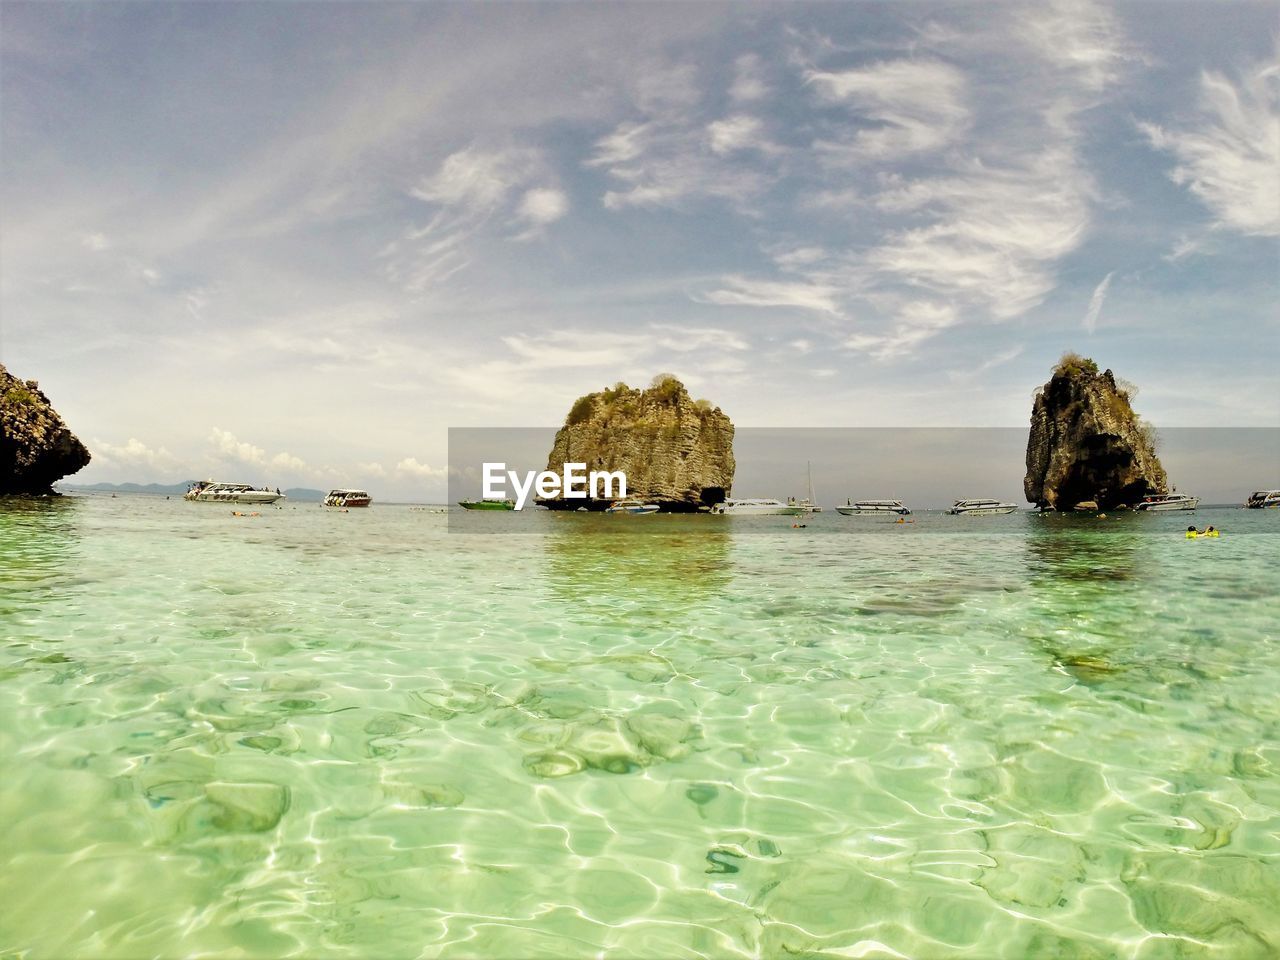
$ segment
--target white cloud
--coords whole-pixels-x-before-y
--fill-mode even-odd
[[[688,353],[705,349],[741,351],[747,350],[751,347],[748,341],[734,332],[718,328],[699,328],[666,324],[652,324],[649,328],[655,335],[649,343],[658,351],[669,351],[679,353]],[[650,339],[641,337],[642,341]]]
[[[630,208],[675,207],[692,196],[711,197],[726,201],[744,210],[771,181],[771,172],[756,164],[741,163],[734,153],[751,146],[759,155],[776,158],[783,152],[760,137],[761,121],[740,114],[708,124],[698,110],[704,97],[693,68],[664,66],[660,75],[636,81],[630,96],[640,116],[619,121],[610,132],[596,141],[593,155],[585,161],[585,166],[604,169],[618,186],[605,192],[602,201],[607,210],[620,211]]]
[[[357,464],[357,469],[359,473],[378,478],[382,478],[386,476],[387,472],[383,465],[377,462],[370,462]]]
[[[500,204],[512,188],[527,177],[533,158],[531,151],[516,149],[486,151],[473,145],[447,156],[435,173],[425,178],[410,192],[412,196],[427,203],[451,207],[465,207],[485,213]]]
[[[434,468],[424,463],[420,463],[415,457],[409,457],[401,460],[397,463],[395,470],[399,475],[421,480],[439,480],[448,477],[448,467],[442,467]]]
[[[610,133],[595,142],[595,155],[587,162],[586,166],[600,166],[605,167],[628,163],[640,157],[647,150],[651,127],[650,123],[623,122]]]
[[[814,282],[792,282],[757,280],[740,276],[723,277],[723,286],[704,294],[697,298],[704,302],[728,306],[774,307],[793,307],[835,315],[841,313],[837,287]]]
[[[520,334],[502,337],[501,341],[518,357],[524,367],[544,370],[562,368],[607,366],[622,363],[629,356],[633,355],[640,338],[633,335],[605,333],[586,335],[570,331],[559,331],[541,336]]]
[[[528,229],[516,239],[530,239],[541,228],[567,212],[567,198],[558,190],[543,188],[525,190],[515,206],[511,198],[532,182],[546,175],[546,163],[539,151],[523,146],[486,150],[474,144],[447,156],[436,171],[425,177],[408,194],[434,209],[426,224],[406,229],[382,251],[386,276],[414,295],[439,286],[473,263],[473,240],[495,218],[499,223],[522,222]]]
[[[97,252],[103,251],[111,247],[111,243],[103,233],[95,232],[96,233],[82,234],[80,238],[83,245],[88,249]]]
[[[177,467],[177,460],[164,447],[152,448],[136,438],[130,437],[126,443],[118,445],[96,439],[92,441],[90,449],[95,460],[100,460],[115,466],[144,468],[156,470],[170,470]]]
[[[1113,276],[1115,271],[1108,273],[1093,291],[1083,322],[1084,329],[1091,334],[1096,330],[1097,322]]]
[[[1211,247],[1209,236],[1190,236],[1182,233],[1178,238],[1169,252],[1161,258],[1168,262],[1177,262],[1193,255],[1209,251]]]
[[[1154,147],[1172,153],[1179,163],[1169,174],[1174,182],[1184,186],[1212,212],[1217,225],[1254,236],[1280,236],[1280,68],[1273,63],[1254,69],[1237,86],[1220,73],[1206,72],[1200,76],[1199,112],[1193,125],[1184,130],[1168,130],[1151,123],[1139,124]]]
[[[894,232],[867,257],[879,270],[942,295],[966,300],[1000,320],[1017,316],[1041,302],[1057,283],[1051,266],[1082,243],[1090,222],[1089,199],[1094,189],[1073,148],[1065,143],[1049,147],[1018,165],[995,168],[975,163],[958,175],[917,182],[887,191],[876,202],[883,209],[900,211],[917,210],[932,215],[931,225]]]
[[[294,473],[299,473],[307,469],[307,463],[300,458],[286,452],[280,452],[270,459],[270,466],[275,469],[282,471]]]
[[[783,270],[802,270],[825,260],[829,259],[829,254],[822,247],[808,246],[809,247],[791,248],[783,249],[773,255],[774,262]]]
[[[820,149],[882,160],[940,148],[956,140],[966,129],[970,114],[965,102],[967,81],[958,69],[937,61],[900,59],[878,63],[864,68],[841,71],[810,71],[806,79],[826,101],[850,105],[858,122],[858,129],[838,140],[820,140],[815,145]],[[867,128],[868,121],[876,125]]]
[[[622,189],[606,191],[602,199],[605,209],[619,211],[634,207],[675,207],[688,198],[698,196],[720,198],[742,208],[764,188],[767,178],[761,170],[747,165],[724,165],[708,150],[696,132],[683,129],[678,136],[665,138],[656,143],[653,154],[630,166],[614,167],[608,172],[622,184]]]
[[[995,354],[975,367],[949,371],[947,376],[954,382],[964,383],[976,380],[992,370],[1008,363],[1022,355],[1025,348],[1022,344]]]
[[[774,241],[770,252],[777,271],[788,278],[728,275],[714,291],[694,299],[728,306],[797,307],[818,312],[855,329],[843,344],[882,360],[909,355],[937,334],[961,324],[1013,319],[1040,305],[1057,286],[1057,263],[1081,246],[1089,232],[1097,189],[1081,157],[1080,115],[1095,104],[1132,56],[1111,13],[1087,3],[1066,3],[1047,8],[1047,17],[1062,21],[1058,45],[1049,43],[1033,12],[1017,12],[992,30],[985,20],[968,30],[949,28],[943,50],[972,60],[964,67],[919,53],[849,68],[815,65],[797,54],[802,76],[822,104],[848,110],[835,127],[825,117],[818,122],[819,176],[796,202],[835,231],[843,217],[850,223],[844,240],[824,235],[821,247]],[[1001,96],[989,96],[990,75],[982,63],[1001,57]],[[818,42],[809,53],[820,61],[848,55],[837,43]]]
[[[566,215],[569,208],[568,198],[563,191],[551,188],[536,188],[527,191],[522,198],[518,213],[519,217],[533,224],[540,226],[552,223]]]
[[[246,442],[241,442],[230,432],[214,427],[209,438],[215,454],[228,459],[248,464],[259,465],[265,464],[266,458],[265,452],[260,448]]]
[[[917,300],[905,303],[898,309],[892,329],[884,334],[856,334],[846,339],[843,345],[847,348],[867,353],[879,360],[887,360],[911,354],[920,344],[957,323],[959,318],[955,307],[949,304]]]
[[[760,57],[755,54],[743,54],[734,61],[735,74],[728,94],[735,101],[754,101],[763,99],[770,91],[763,77],[763,65]]]
[[[763,145],[763,124],[758,118],[746,115],[737,115],[711,123],[707,129],[709,145],[713,153],[722,156],[748,148],[757,148]]]
[[[1138,61],[1143,58],[1125,39],[1114,12],[1107,6],[1087,0],[1059,0],[1027,7],[1014,24],[1014,31],[1028,42],[1034,52],[1048,65],[1069,79],[1072,84],[1089,93],[1101,91],[1119,79],[1126,61]]]

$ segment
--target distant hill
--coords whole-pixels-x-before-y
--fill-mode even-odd
[[[283,490],[289,500],[305,502],[322,502],[327,494],[327,491],[305,488],[288,488]]]
[[[169,496],[185,494],[194,480],[175,484],[161,484],[155,483],[141,484],[130,482],[116,484],[112,483],[80,484],[61,483],[59,486],[72,490],[120,493],[132,493]],[[289,500],[300,502],[322,502],[327,491],[305,488],[288,488],[283,491]]]

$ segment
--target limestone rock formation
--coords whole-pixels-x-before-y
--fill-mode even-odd
[[[730,493],[735,467],[733,452],[734,427],[726,414],[705,400],[693,401],[680,380],[661,374],[648,389],[634,389],[621,382],[612,388],[577,399],[556,437],[546,469],[561,474],[564,463],[586,463],[586,471],[622,471],[626,474],[628,496],[659,504],[664,512],[687,512],[722,501]],[[603,509],[609,501],[556,498],[537,501],[553,509]]]
[[[1136,503],[1148,495],[1167,492],[1167,475],[1156,454],[1153,429],[1136,415],[1131,405],[1132,388],[1122,389],[1109,369],[1099,373],[1094,361],[1067,353],[1057,365],[1050,380],[1036,393],[1026,456],[1027,473],[1024,480],[1025,498],[1043,509],[1067,511],[1091,501],[1102,511]]]
[[[22,381],[12,376],[4,366],[0,364],[0,495],[52,493],[52,484],[63,477],[75,473],[90,462],[90,452],[67,428],[35,381]]]

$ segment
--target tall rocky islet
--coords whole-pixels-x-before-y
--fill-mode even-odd
[[[91,455],[81,441],[71,433],[34,380],[24,381],[13,376],[0,364],[0,495],[47,495],[53,493],[52,483],[78,471],[90,462]]]
[[[628,496],[658,504],[665,512],[689,512],[723,501],[731,490],[735,468],[733,452],[734,426],[726,415],[706,400],[693,400],[681,382],[672,376],[659,375],[648,389],[635,389],[623,384],[578,398],[557,433],[546,469],[560,474],[565,463],[585,463],[587,471],[624,471]],[[538,501],[551,509],[603,509],[609,501],[553,498]]]
[[[1038,390],[1034,401],[1026,457],[1024,489],[1027,500],[1045,510],[1067,511],[1087,504],[1104,510],[1137,503],[1145,497],[1168,491],[1168,478],[1155,451],[1154,430],[1137,416],[1131,405],[1132,388],[1121,388],[1110,369],[1100,372],[1093,361],[1069,353],[1062,358],[1048,382]]]

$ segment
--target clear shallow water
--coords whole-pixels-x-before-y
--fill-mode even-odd
[[[474,523],[508,524],[522,536],[451,535],[442,514],[385,505],[343,515],[307,505],[235,519],[225,507],[145,498],[83,498],[0,505],[0,756],[3,760],[0,953],[36,957],[585,957],[589,956],[1266,957],[1280,953],[1280,595],[1280,512],[1199,510],[1193,519],[1227,529],[1220,541],[1184,541],[1188,515],[1119,518],[930,518],[899,528],[823,514],[798,531],[787,520],[485,515]]]

